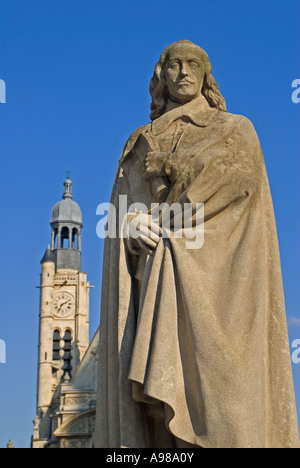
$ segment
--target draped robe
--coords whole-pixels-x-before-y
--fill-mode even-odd
[[[153,255],[146,259],[141,277],[137,281],[136,274],[140,258],[129,252],[125,239],[105,239],[100,335],[98,397],[95,441],[98,447],[153,447],[152,421],[148,410],[156,401],[163,407],[166,429],[177,438],[197,447],[212,448],[249,448],[298,447],[299,439],[277,236],[271,196],[263,157],[258,137],[250,121],[242,116],[234,115],[211,108],[202,96],[194,101],[167,112],[152,123],[137,130],[129,139],[122,154],[110,202],[118,209],[120,195],[128,196],[128,203],[141,202],[149,208],[154,200],[150,180],[142,180],[144,154],[134,158],[129,156],[139,135],[151,132],[162,150],[170,153],[166,171],[170,186],[166,203],[204,203],[205,217],[204,224],[205,236],[202,248],[187,250],[185,238],[161,239]]]

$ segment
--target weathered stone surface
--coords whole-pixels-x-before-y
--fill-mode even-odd
[[[259,140],[251,122],[245,117],[227,113],[225,102],[211,73],[211,67],[206,52],[186,40],[166,48],[157,66],[150,87],[152,96],[151,117],[153,122],[139,129],[129,138],[121,158],[112,195],[112,202],[118,210],[119,195],[128,195],[128,204],[143,203],[147,208],[140,218],[140,237],[131,238],[135,215],[127,218],[129,239],[107,239],[105,246],[100,334],[99,377],[95,443],[100,447],[251,447],[298,447],[299,440],[277,237],[270,190]],[[202,248],[186,249],[186,238],[177,238],[172,231],[169,239],[161,239],[161,225],[156,232],[149,232],[148,221],[153,201],[184,204],[189,203],[195,208],[199,202],[205,205],[205,239]]]

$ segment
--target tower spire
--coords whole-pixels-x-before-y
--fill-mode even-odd
[[[72,198],[72,182],[68,177],[64,183],[64,190],[63,199],[55,205],[52,211],[51,225],[52,229],[51,249],[54,253],[55,264],[57,269],[64,268],[68,268],[80,271],[81,269],[81,231],[83,227],[82,220],[82,213],[80,207]],[[49,257],[49,253],[46,257]]]
[[[63,199],[71,199],[73,198],[72,193],[72,182],[69,178],[69,175],[68,177],[64,183],[64,192]],[[70,172],[69,170],[68,172]]]
[[[60,394],[61,389],[60,385],[70,381],[75,373],[88,347],[89,339],[89,285],[86,274],[81,271],[81,231],[83,227],[81,210],[79,206],[72,198],[72,183],[69,177],[65,180],[63,198],[53,207],[50,225],[52,229],[51,245],[47,249],[42,261],[42,269],[40,289],[39,338],[38,367],[37,407],[32,444],[32,448],[60,445],[53,432],[65,420],[60,421],[60,414],[53,409],[57,407],[57,399]]]

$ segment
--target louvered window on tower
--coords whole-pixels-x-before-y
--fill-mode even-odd
[[[61,339],[59,330],[55,330],[53,334],[53,358],[52,356],[53,361],[57,361],[60,360],[60,354],[59,354],[61,349],[60,346],[60,341]]]
[[[72,357],[72,335],[70,330],[66,330],[65,334],[63,338],[64,342],[64,347],[62,348],[64,352],[63,358],[64,362],[64,364],[62,368],[64,372],[63,376],[63,380],[70,380],[72,377],[72,367],[71,362],[73,358]]]

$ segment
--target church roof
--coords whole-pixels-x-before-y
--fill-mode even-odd
[[[55,263],[55,255],[53,251],[51,251],[49,244],[47,248],[47,249],[43,258],[41,261],[42,264],[47,262],[51,262]]]
[[[56,204],[53,209],[52,214],[51,224],[58,222],[67,222],[74,223],[82,225],[82,213],[80,208],[77,203],[70,199],[66,199]]]
[[[56,223],[60,223],[62,222],[67,223],[78,224],[82,226],[82,214],[81,210],[79,206],[72,198],[72,182],[68,177],[64,184],[65,189],[62,201],[58,202],[53,208],[52,213],[51,225]]]
[[[96,332],[78,367],[74,376],[70,384],[70,388],[76,389],[82,391],[87,390],[91,392],[97,392],[98,362],[98,350],[99,344],[100,326]]]

